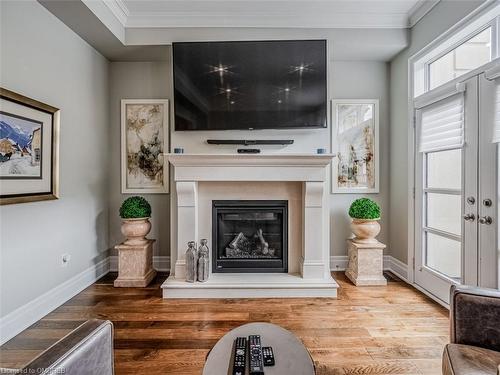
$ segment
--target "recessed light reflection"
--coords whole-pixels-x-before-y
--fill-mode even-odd
[[[211,74],[217,74],[219,77],[220,85],[224,85],[224,77],[228,75],[233,74],[230,70],[232,66],[226,65],[220,63],[217,65],[209,65],[209,69],[208,73]]]
[[[280,96],[280,93],[282,93],[288,96],[288,95],[292,93],[296,88],[297,87],[293,86],[285,85],[287,86],[277,88],[278,94],[277,96]]]
[[[209,65],[209,73],[217,73],[222,76],[222,75],[231,73],[230,70],[231,66],[221,64],[220,62],[218,65]]]
[[[226,87],[222,87],[218,88],[218,95],[225,95],[228,102],[228,104],[230,100],[234,100],[234,96],[238,94],[238,92],[237,88],[227,85]]]
[[[297,73],[301,74],[305,72],[313,71],[312,66],[314,65],[311,63],[302,63],[299,65],[291,66],[289,70],[290,73]]]

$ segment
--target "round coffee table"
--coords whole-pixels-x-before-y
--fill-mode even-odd
[[[219,375],[232,374],[232,363],[234,346],[234,340],[238,337],[244,337],[248,338],[249,335],[260,335],[262,346],[272,346],[275,359],[275,366],[264,367],[264,371],[265,375],[315,375],[314,365],[309,353],[300,340],[290,332],[276,325],[268,323],[250,323],[236,328],[230,331],[219,340],[208,355],[203,371],[203,375]],[[248,355],[247,358],[247,367],[246,374],[248,374]]]

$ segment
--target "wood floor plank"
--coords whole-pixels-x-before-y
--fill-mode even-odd
[[[371,374],[375,375],[392,374],[439,374],[442,349],[448,340],[448,311],[421,293],[392,276],[386,287],[354,287],[340,271],[334,274],[340,285],[339,298],[243,299],[190,299],[162,300],[160,286],[167,275],[159,275],[148,288],[114,288],[112,284],[116,275],[109,274],[5,344],[0,349],[0,367],[18,368],[89,318],[111,319],[115,327],[115,359],[116,375],[141,374],[161,374],[200,375],[207,354],[220,337],[232,329],[248,322],[261,321],[277,324],[291,331],[298,336],[309,350],[317,368],[317,375]]]

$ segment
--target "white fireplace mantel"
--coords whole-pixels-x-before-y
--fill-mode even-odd
[[[174,167],[174,181],[181,181],[326,181],[326,168],[331,162],[333,155],[329,154],[259,154],[255,155],[249,154],[168,154],[167,158]]]
[[[172,232],[175,236],[171,253],[171,274],[162,286],[164,298],[252,297],[336,297],[338,285],[331,277],[329,263],[329,196],[326,184],[327,176],[327,168],[331,162],[333,154],[260,154],[256,155],[240,154],[165,154],[174,169],[175,190],[173,199]],[[210,276],[207,283],[189,283],[185,281],[185,259],[184,255],[187,241],[199,241],[199,228],[204,227],[211,222],[211,215],[200,215],[199,183],[226,182],[236,182],[255,183],[255,190],[259,190],[259,183],[263,182],[300,183],[302,192],[300,220],[302,245],[297,267],[300,272],[284,274],[229,274],[217,273]],[[249,199],[242,192],[238,199]],[[267,199],[264,191],[259,199]]]

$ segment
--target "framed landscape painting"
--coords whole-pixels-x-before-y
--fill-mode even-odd
[[[360,100],[332,100],[332,146],[335,157],[332,163],[332,193],[379,193],[379,154],[378,150],[379,138],[379,102],[375,99],[364,99]]]
[[[168,100],[160,99],[123,99],[121,103],[121,113],[122,193],[140,193],[145,194],[169,192],[168,163],[163,154],[167,152],[168,146]]]
[[[59,162],[58,158],[59,138],[59,124],[60,110],[49,105],[21,95],[6,89],[0,88],[0,205],[54,199],[58,199],[58,186]]]

